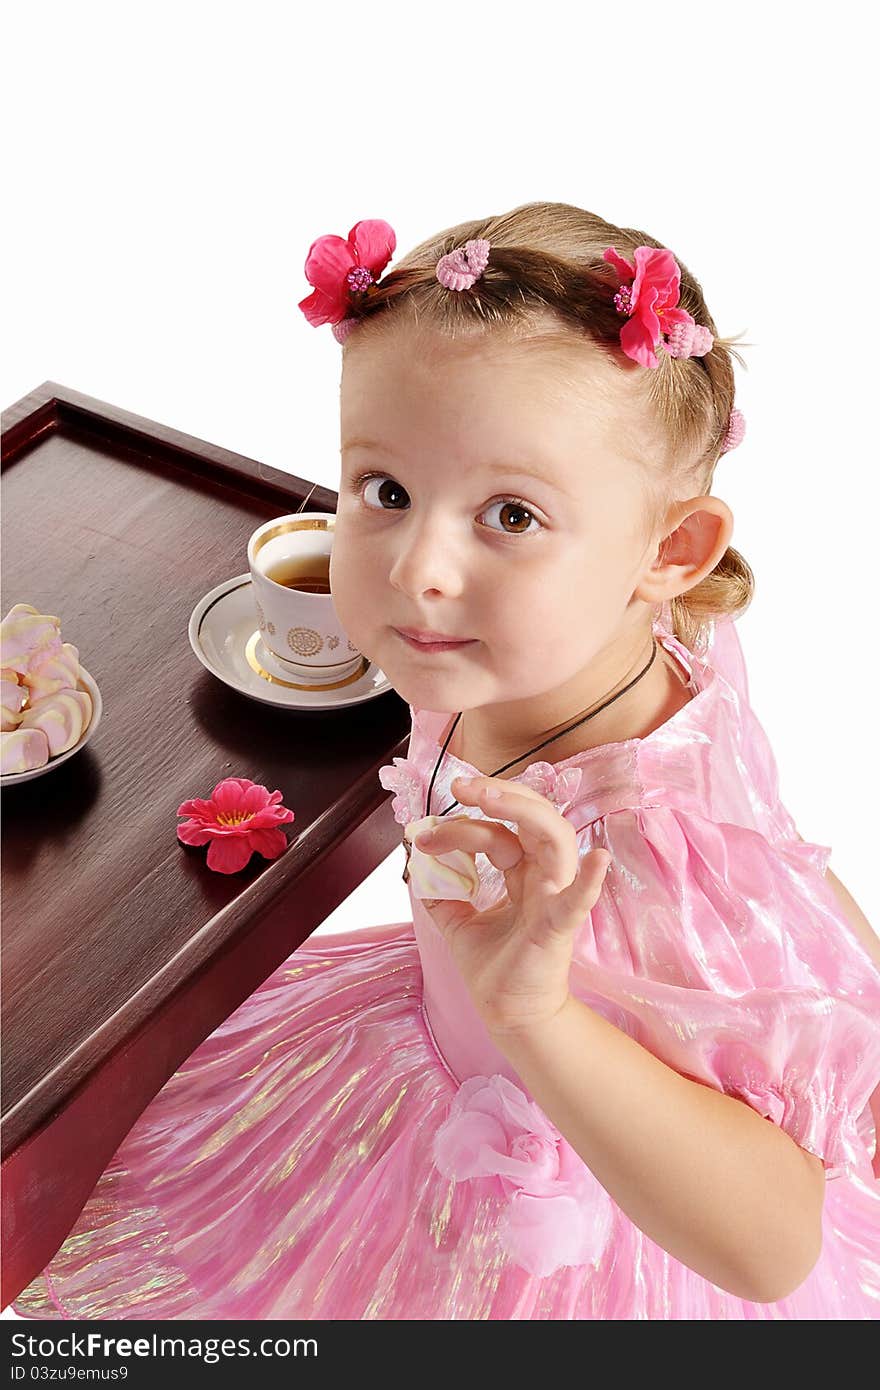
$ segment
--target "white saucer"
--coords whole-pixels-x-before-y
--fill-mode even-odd
[[[60,765],[80,751],[88,742],[99,724],[102,712],[102,699],[97,682],[80,664],[76,688],[88,692],[92,702],[92,716],[86,731],[75,745],[63,753],[51,758],[42,766],[18,773],[12,773],[0,776],[0,786],[4,787],[36,778]]]
[[[223,581],[199,600],[189,620],[188,633],[191,647],[203,666],[226,685],[262,703],[299,709],[334,709],[362,703],[378,696],[392,688],[390,681],[375,664],[363,657],[360,669],[334,685],[313,686],[283,679],[268,670],[261,660],[262,645],[250,571]]]

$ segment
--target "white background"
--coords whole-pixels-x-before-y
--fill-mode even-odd
[[[296,305],[310,291],[302,267],[311,241],[368,217],[384,217],[396,229],[399,255],[436,229],[538,199],[570,201],[655,236],[679,254],[701,281],[720,333],[746,332],[748,372],[736,367],[747,440],[719,464],[714,490],[735,513],[734,542],[755,570],[758,593],[739,625],[755,709],[776,750],[782,797],[805,838],[833,846],[831,864],[875,924],[880,924],[875,815],[877,408],[877,278],[873,271],[876,127],[874,59],[869,45],[858,42],[864,5],[634,3],[442,6],[269,3],[60,3],[4,7],[4,321],[0,394],[5,407],[48,379],[333,488],[338,482],[338,348],[329,329],[312,329]],[[409,917],[399,848],[320,929],[329,931]],[[244,555],[229,555],[229,574],[245,569]]]

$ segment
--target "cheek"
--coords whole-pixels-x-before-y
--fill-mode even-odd
[[[573,653],[592,649],[601,635],[603,615],[612,602],[598,556],[591,565],[579,550],[566,558],[566,562],[531,574],[511,567],[509,580],[502,585],[489,613],[487,627],[493,632],[495,655],[509,673],[519,677],[539,669],[553,679],[557,674],[561,680],[568,675]]]
[[[572,612],[577,613],[583,606],[578,593],[567,579],[543,572],[539,575],[517,574],[511,569],[509,576],[493,594],[488,612],[486,627],[494,639],[494,649],[500,659],[509,663],[512,668],[535,667],[540,663],[553,662],[559,647],[561,635],[569,629]]]
[[[344,524],[337,519],[330,561],[330,583],[335,608],[341,623],[354,643],[362,650],[364,641],[375,626],[380,610],[375,592],[375,582],[371,579],[374,569],[355,537],[350,536]]]

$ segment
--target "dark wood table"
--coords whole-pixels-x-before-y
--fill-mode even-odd
[[[19,601],[60,617],[62,640],[72,642],[103,693],[103,716],[89,745],[55,769],[2,791],[2,1307],[18,1294],[56,1253],[113,1154],[142,1111],[182,1062],[401,843],[388,792],[378,782],[378,768],[408,750],[409,708],[393,690],[346,710],[300,711],[261,704],[228,687],[203,668],[190,649],[187,623],[199,597],[228,577],[247,571],[247,537],[265,519],[300,509],[336,512],[337,493],[47,381],[2,415],[3,615]],[[206,849],[185,848],[177,839],[177,806],[232,774],[280,790],[296,821],[284,827],[289,847],[273,862],[256,855],[241,872],[227,876],[206,868]]]

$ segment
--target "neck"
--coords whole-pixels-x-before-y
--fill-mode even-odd
[[[657,654],[647,673],[635,681],[651,657],[652,639],[650,635],[616,680],[603,686],[598,676],[588,685],[570,683],[548,697],[502,706],[489,706],[463,712],[449,745],[449,751],[487,775],[493,775],[495,769],[513,761],[506,777],[520,776],[530,761],[542,759],[555,763],[590,748],[647,736],[692,698],[684,671],[657,639]],[[633,686],[605,708],[599,708],[635,679]],[[545,748],[524,759],[528,750],[552,738]],[[594,710],[599,711],[566,733],[562,732]],[[577,692],[595,697],[578,700]],[[512,727],[508,717],[512,711],[516,717]],[[564,702],[563,693],[569,691],[570,698]],[[525,718],[527,704],[532,714]]]

